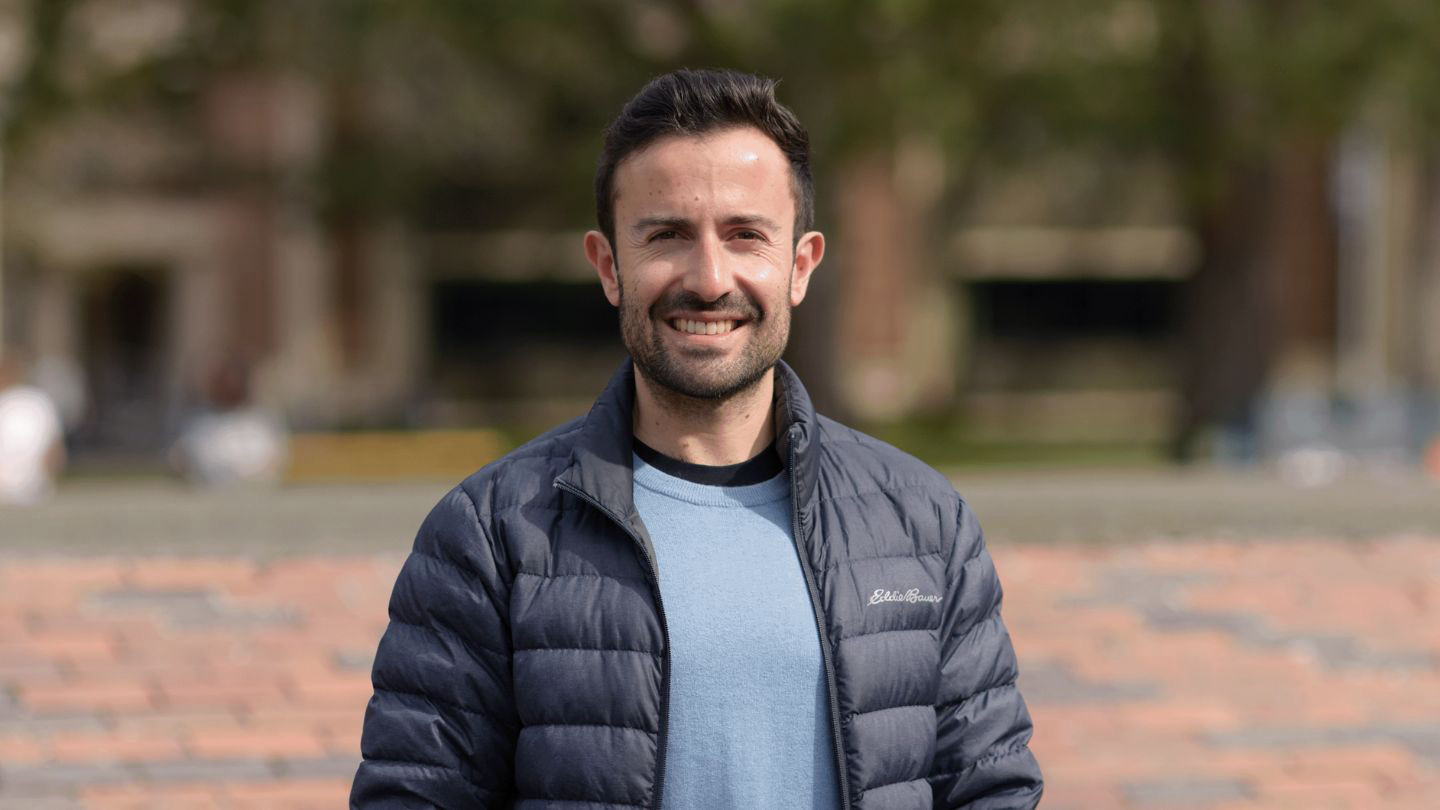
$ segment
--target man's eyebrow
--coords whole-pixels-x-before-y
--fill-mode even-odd
[[[667,216],[649,216],[637,220],[632,226],[631,231],[638,232],[654,227],[660,226],[676,228],[686,228],[690,226],[690,220],[681,217]]]
[[[684,217],[670,216],[650,216],[641,218],[632,225],[631,231],[638,232],[654,227],[687,228],[692,227],[692,222]],[[723,219],[722,224],[728,226],[757,226],[768,230],[777,231],[781,228],[774,220],[759,214],[737,214]]]
[[[754,225],[768,230],[772,230],[776,231],[780,230],[780,225],[767,217],[757,214],[742,214],[732,216],[724,220],[723,224],[731,226],[738,225]]]

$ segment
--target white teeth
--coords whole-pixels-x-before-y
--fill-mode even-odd
[[[702,321],[686,319],[675,319],[671,322],[673,327],[679,331],[691,334],[709,335],[726,334],[735,327],[735,321]]]

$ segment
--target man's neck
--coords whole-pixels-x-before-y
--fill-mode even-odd
[[[638,369],[635,376],[636,400],[633,423],[634,434],[641,442],[670,457],[690,463],[715,466],[737,464],[759,455],[774,439],[773,408],[774,374],[773,368],[752,388],[723,401],[699,400],[660,388],[647,381]]]

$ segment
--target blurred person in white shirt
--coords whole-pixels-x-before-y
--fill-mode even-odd
[[[29,505],[41,501],[53,491],[55,478],[64,464],[63,430],[59,411],[51,397],[38,387],[25,383],[22,367],[17,358],[0,358],[0,505]]]
[[[282,419],[252,401],[248,368],[244,363],[233,359],[221,363],[205,382],[204,407],[187,421],[171,452],[171,461],[185,477],[195,484],[210,487],[221,487],[239,484],[276,484],[282,476],[288,457],[288,435]]]

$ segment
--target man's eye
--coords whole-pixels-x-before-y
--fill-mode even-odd
[[[679,233],[673,229],[658,232],[650,237],[650,241],[671,240],[679,237]]]
[[[757,231],[751,230],[744,230],[737,232],[736,236],[741,239],[754,240],[761,240],[765,237]]]

